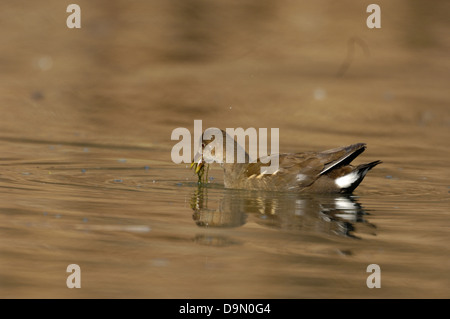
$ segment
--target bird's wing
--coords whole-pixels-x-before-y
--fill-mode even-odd
[[[364,143],[360,143],[347,146],[328,150],[321,152],[309,152],[289,154],[279,154],[279,169],[273,174],[268,174],[263,177],[267,178],[271,177],[276,184],[280,184],[287,183],[292,185],[294,183],[300,187],[306,187],[312,184],[318,178],[322,175],[326,174],[339,167],[347,165],[355,158],[364,151],[365,147]],[[270,164],[263,164],[261,160],[257,162],[249,165],[246,173],[248,177],[261,174],[261,168]],[[267,162],[267,158],[264,158],[263,162]],[[271,155],[271,157],[277,155]]]

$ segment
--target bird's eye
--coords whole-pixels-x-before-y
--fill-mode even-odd
[[[205,147],[205,143],[202,143],[201,147],[202,146],[203,149]]]

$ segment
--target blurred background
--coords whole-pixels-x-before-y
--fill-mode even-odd
[[[447,1],[380,1],[382,29],[369,29],[366,24],[368,1],[272,1],[245,0],[240,2],[195,0],[156,1],[80,0],[82,29],[67,29],[66,24],[68,1],[45,0],[40,2],[16,1],[2,5],[0,34],[3,40],[0,63],[1,72],[0,103],[1,113],[0,136],[50,140],[93,141],[100,143],[147,145],[152,142],[171,149],[170,132],[177,127],[193,128],[193,119],[202,119],[204,127],[280,127],[281,150],[295,151],[295,147],[329,147],[361,140],[376,145],[402,138],[399,146],[412,145],[425,141],[428,146],[445,142],[449,125],[450,38]]]
[[[291,298],[330,297],[335,298],[448,297],[448,265],[450,122],[450,1],[441,0],[366,1],[222,0],[116,0],[36,1],[14,0],[0,4],[0,230],[0,297],[15,297]],[[352,199],[301,199],[236,195],[223,191],[220,170],[211,170],[211,189],[197,191],[196,176],[185,166],[171,163],[171,131],[180,126],[193,131],[194,120],[203,120],[203,127],[280,128],[280,152],[318,151],[359,142],[368,143],[368,149],[355,162],[384,161],[370,172]],[[67,264],[78,263],[82,270],[82,289],[68,289],[65,284]],[[382,289],[366,288],[367,264],[380,264],[382,271]],[[68,29],[66,7],[74,2],[81,7],[81,29]],[[375,3],[381,7],[381,29],[368,29],[366,6]],[[238,209],[228,217],[221,209]]]

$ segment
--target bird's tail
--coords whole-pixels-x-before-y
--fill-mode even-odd
[[[378,160],[373,162],[362,164],[356,167],[350,174],[355,174],[356,176],[355,180],[349,186],[342,189],[341,188],[341,193],[350,193],[361,183],[368,171],[377,165],[383,162]]]

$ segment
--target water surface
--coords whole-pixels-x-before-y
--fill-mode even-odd
[[[120,1],[78,2],[83,11],[82,29],[69,31],[64,25],[66,11],[57,1],[49,0],[33,4],[10,3],[1,11],[2,35],[0,93],[0,292],[2,298],[449,298],[450,158],[449,31],[447,1],[437,1],[427,7],[416,2],[402,5],[380,0],[383,12],[382,29],[372,31],[365,26],[365,7],[320,1],[313,4],[250,1],[238,6],[223,0],[211,5],[199,1],[173,2],[160,1],[127,3]],[[368,149],[354,161],[358,164],[380,159],[384,163],[374,168],[351,196],[309,196],[281,193],[224,190],[221,169],[211,168],[209,185],[201,188],[187,164],[173,164],[169,155],[175,142],[170,139],[172,130],[181,126],[193,131],[194,119],[202,119],[205,127],[280,128],[280,152],[318,151],[359,142],[368,143]],[[68,264],[78,264],[81,269],[81,289],[69,289],[66,285]],[[369,264],[379,264],[381,271],[381,288],[368,289],[366,282]]]

